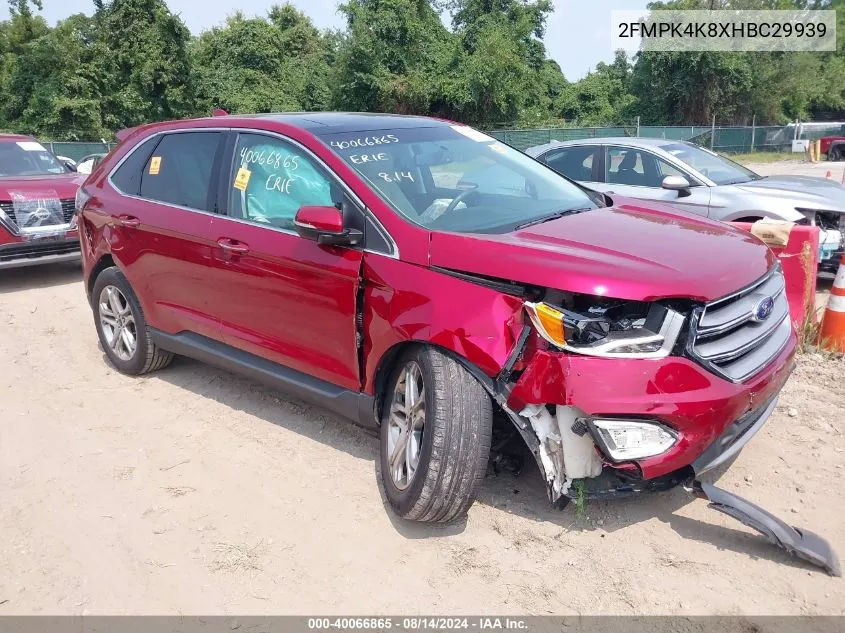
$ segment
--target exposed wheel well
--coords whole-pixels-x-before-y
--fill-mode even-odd
[[[90,303],[92,299],[93,288],[97,278],[102,271],[110,267],[115,266],[115,263],[111,255],[104,255],[98,261],[92,269],[88,279],[88,282],[86,290],[88,298]]]
[[[447,348],[423,341],[412,341],[400,342],[391,348],[381,358],[377,367],[374,388],[374,396],[376,423],[380,425],[382,409],[388,386],[388,381],[395,368],[397,363],[407,350],[416,346],[423,346],[434,347],[454,359],[466,368],[482,385],[491,397],[494,410],[494,419],[501,419],[507,416],[497,399],[492,392],[495,388],[495,383],[478,368],[458,354]]]
[[[389,378],[392,373],[399,358],[403,355],[406,350],[425,343],[418,341],[405,341],[395,345],[385,352],[379,361],[375,374],[374,393],[374,400],[376,424],[380,426],[381,420],[382,408]]]
[[[731,221],[734,222],[740,222],[753,223],[763,218],[760,216],[747,216],[745,217],[739,218]]]

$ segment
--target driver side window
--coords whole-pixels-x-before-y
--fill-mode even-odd
[[[291,230],[296,212],[303,206],[330,206],[334,204],[331,180],[305,153],[294,145],[277,138],[253,133],[239,134],[229,181],[229,216],[264,225]]]

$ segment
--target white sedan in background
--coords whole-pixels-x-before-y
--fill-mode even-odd
[[[619,137],[556,142],[530,148],[525,152],[567,177],[597,191],[669,204],[687,211],[722,221],[753,221],[768,218],[818,226],[821,230],[819,259],[821,269],[835,271],[845,246],[845,187],[832,180],[806,176],[762,176],[720,155],[689,142],[647,138]]]

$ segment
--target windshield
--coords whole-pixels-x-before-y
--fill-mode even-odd
[[[683,143],[661,145],[663,150],[671,154],[684,163],[688,165],[718,185],[725,185],[742,183],[760,179],[758,174],[724,157],[694,145]]]
[[[40,143],[33,141],[17,141],[15,142],[0,142],[0,177],[10,177],[61,174],[67,173],[68,169]]]
[[[469,127],[445,126],[327,134],[320,136],[344,161],[362,177],[385,202],[409,220],[425,228],[468,233],[505,233],[525,224],[537,222],[570,211],[594,208],[598,206],[584,191],[533,159]]]

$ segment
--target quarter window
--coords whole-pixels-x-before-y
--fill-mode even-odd
[[[342,201],[342,196],[329,177],[301,150],[291,144],[276,138],[258,134],[239,134],[229,184],[229,214],[234,217],[257,223],[285,229],[293,229],[293,219],[301,206],[331,206]]]
[[[209,195],[213,163],[217,152],[221,137],[220,132],[192,132],[166,134],[145,163],[140,185],[140,196],[144,198],[204,211],[210,210]]]
[[[152,136],[136,147],[114,172],[111,177],[113,183],[119,191],[125,194],[136,196],[140,195],[140,188],[142,177],[145,171],[145,166],[153,150],[162,138],[156,136]]]

